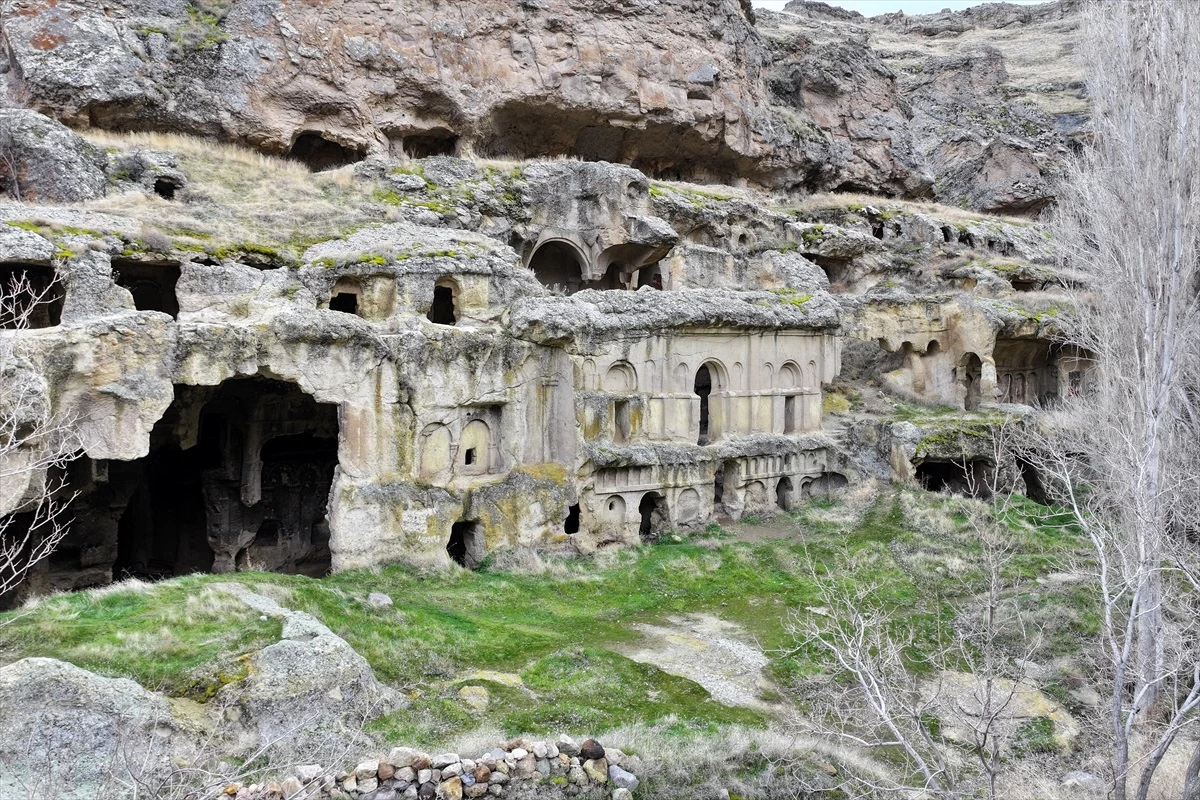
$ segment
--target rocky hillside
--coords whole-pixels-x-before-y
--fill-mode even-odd
[[[1103,763],[1093,737],[1096,620],[1085,543],[1070,519],[1048,506],[1043,475],[996,440],[1089,385],[1090,354],[1060,343],[1061,324],[1095,286],[1056,258],[1044,219],[1064,164],[1087,138],[1089,109],[1073,56],[1078,0],[873,19],[807,0],[767,13],[742,0],[0,0],[0,533],[36,533],[47,507],[67,507],[70,524],[50,554],[0,591],[0,800],[148,796],[170,800],[378,800],[483,797],[638,800],[826,797],[907,780],[894,751],[844,746],[827,725],[873,726],[820,641],[870,610],[870,632],[901,637],[892,675],[929,703],[912,720],[924,741],[945,749],[966,796],[986,786],[974,757],[977,633],[985,621],[1013,708],[996,730],[1010,798],[1092,798]]]
[[[865,19],[818,3],[796,0],[781,13],[753,12],[745,0],[658,0],[647,2],[538,0],[475,4],[471,13],[425,0],[388,3],[198,0],[117,0],[9,0],[0,9],[5,103],[32,108],[76,127],[190,133],[235,142],[325,169],[382,154],[422,156],[445,154],[519,158],[565,156],[630,164],[655,178],[727,183],[749,181],[785,191],[862,191],[1004,213],[1036,214],[1051,200],[1056,167],[1086,123],[1086,108],[1071,60],[1075,2],[1064,0],[1030,8],[993,3],[967,14]]]

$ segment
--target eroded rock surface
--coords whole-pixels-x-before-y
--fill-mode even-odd
[[[0,766],[0,798],[52,797],[70,799],[119,794],[131,781],[141,780],[156,786],[170,782],[174,758],[188,751],[187,735],[174,718],[167,700],[127,679],[102,677],[64,662],[45,658],[28,658],[0,668]]]
[[[630,164],[657,178],[733,183],[747,180],[787,190],[858,190],[1012,213],[1037,213],[1050,201],[1056,169],[1088,117],[1070,52],[1078,11],[1070,0],[1027,9],[868,19],[799,0],[780,13],[751,13],[748,4],[725,0],[476,2],[471,13],[421,0],[386,5],[350,0],[316,5],[288,0],[236,3],[214,0],[194,8],[181,0],[157,2],[37,1],[0,6],[0,29],[9,55],[8,102],[27,106],[74,125],[117,129],[181,131],[236,141],[325,170],[376,155],[473,154],[517,158],[560,156]]]

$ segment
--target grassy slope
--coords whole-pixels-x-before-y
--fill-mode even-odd
[[[510,732],[603,731],[622,725],[665,722],[703,729],[732,722],[764,727],[769,721],[757,712],[720,706],[697,684],[630,661],[605,647],[632,638],[626,624],[702,610],[746,626],[772,659],[769,673],[783,688],[819,667],[804,650],[787,654],[786,612],[816,603],[815,581],[870,582],[879,586],[879,597],[898,612],[896,624],[914,632],[914,649],[927,649],[948,633],[949,623],[980,585],[979,546],[957,499],[912,492],[888,492],[860,510],[835,504],[810,504],[778,524],[788,538],[748,543],[717,527],[680,541],[546,565],[538,574],[483,569],[424,575],[400,566],[344,573],[321,580],[271,574],[197,575],[158,584],[51,597],[24,611],[0,617],[0,664],[28,655],[53,656],[104,674],[129,676],[149,687],[201,699],[238,674],[237,656],[278,639],[278,624],[258,618],[211,584],[235,579],[277,599],[284,605],[313,612],[368,659],[381,679],[414,697],[413,707],[375,723],[388,739],[431,747],[484,722]],[[1011,512],[1006,534],[1016,554],[1006,569],[1014,582],[1057,570],[1080,549],[1078,540],[1040,507],[1026,502]],[[1087,598],[1076,585],[1013,590],[1029,595],[1040,616],[1051,622],[1043,654],[1047,657],[1072,652],[1095,625],[1080,609]],[[470,669],[520,673],[524,687],[471,679],[488,687],[496,701],[485,720],[473,718],[456,703],[457,678]],[[396,607],[378,612],[364,603],[369,591],[388,593]]]

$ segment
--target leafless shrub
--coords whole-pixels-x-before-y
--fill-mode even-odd
[[[820,605],[790,613],[788,627],[798,650],[807,650],[827,659],[828,671],[806,695],[815,699],[810,714],[797,724],[802,730],[871,753],[887,749],[901,754],[904,767],[897,771],[865,770],[852,762],[843,763],[841,789],[851,796],[862,797],[905,792],[951,800],[981,792],[994,800],[1003,792],[1001,777],[1012,765],[1008,744],[1017,730],[1014,718],[1017,696],[1032,689],[1024,671],[1039,643],[1039,635],[1027,625],[1017,584],[1006,576],[1013,555],[1001,521],[1013,496],[1015,474],[995,468],[983,483],[968,470],[968,494],[989,498],[987,502],[964,500],[961,507],[976,540],[982,544],[983,587],[965,586],[976,601],[958,609],[959,620],[945,620],[938,626],[951,632],[947,640],[922,653],[915,650],[916,632],[904,628],[875,585],[832,580],[812,573]],[[1002,426],[993,434],[993,464],[1012,458],[1012,424]],[[944,736],[938,729],[946,719],[955,719],[956,737]],[[852,567],[856,557],[848,553],[841,558]]]
[[[69,527],[67,508],[71,500],[64,477],[54,477],[80,448],[71,420],[49,408],[39,377],[22,367],[19,348],[23,329],[28,329],[39,307],[49,301],[56,286],[51,282],[43,288],[34,284],[25,273],[15,273],[6,285],[0,285],[0,327],[9,330],[0,330],[0,598],[22,583],[33,568],[48,557],[67,535]]]

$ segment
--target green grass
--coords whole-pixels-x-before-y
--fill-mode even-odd
[[[654,724],[671,717],[684,725],[767,724],[761,713],[718,705],[699,685],[618,655],[619,645],[638,639],[631,622],[659,622],[672,615],[707,612],[745,627],[771,659],[767,673],[784,689],[825,666],[818,653],[796,649],[785,627],[788,612],[820,605],[819,583],[874,585],[874,600],[892,613],[897,633],[910,636],[913,667],[951,633],[951,622],[981,584],[980,547],[957,498],[890,490],[864,511],[849,509],[836,501],[816,500],[776,523],[789,537],[757,542],[735,541],[738,530],[713,526],[680,540],[556,563],[545,574],[519,574],[491,569],[425,574],[400,565],[346,572],[320,580],[275,574],[196,575],[145,587],[53,596],[26,610],[0,616],[0,664],[32,654],[55,657],[103,674],[130,677],[149,687],[202,700],[239,675],[239,657],[278,639],[279,623],[263,620],[211,584],[233,580],[276,598],[284,606],[313,613],[367,659],[381,680],[413,697],[413,707],[378,720],[374,727],[390,739],[429,747],[485,722],[513,734],[581,730],[599,733],[622,724]],[[1011,579],[1056,570],[1080,548],[1077,532],[1034,503],[1017,503],[1001,523],[1024,559]],[[1057,652],[1089,629],[1086,597],[1077,583],[1058,591],[1037,590],[1036,602],[1068,621],[1052,642]],[[520,674],[523,687],[471,680],[488,688],[494,698],[485,718],[475,718],[458,704],[456,694],[468,669]],[[378,611],[364,603],[369,592],[386,592],[395,608]]]

